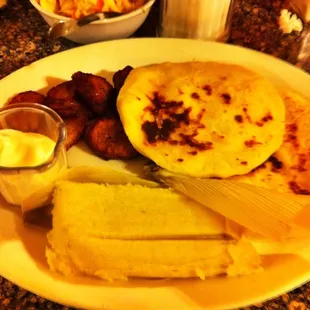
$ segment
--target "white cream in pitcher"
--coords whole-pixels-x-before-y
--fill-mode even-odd
[[[34,167],[44,163],[49,160],[53,153],[56,144],[53,140],[48,137],[41,134],[28,132],[24,132],[12,129],[2,129],[0,132],[0,166],[5,167]]]
[[[25,132],[8,128],[0,130],[0,169],[3,169],[0,173],[0,193],[8,203],[22,206],[30,201],[33,205],[41,205],[48,196],[48,191],[46,190],[46,197],[31,197],[37,192],[52,187],[59,174],[66,165],[66,160],[58,160],[45,168],[39,168],[42,165],[48,164],[54,155],[56,144],[52,139],[42,134],[30,132]]]

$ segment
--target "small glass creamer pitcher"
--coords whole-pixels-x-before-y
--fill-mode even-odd
[[[42,105],[29,103],[16,104],[8,105],[0,109],[0,130],[5,129],[12,129],[27,133],[37,133],[46,136],[55,142],[55,145],[52,156],[45,162],[43,162],[37,166],[26,167],[6,167],[0,166],[0,193],[8,203],[21,206],[24,213],[28,207],[34,207],[33,202],[38,206],[43,205],[48,198],[52,191],[54,183],[62,171],[67,168],[67,162],[65,149],[66,131],[65,125],[62,119],[51,109]]]

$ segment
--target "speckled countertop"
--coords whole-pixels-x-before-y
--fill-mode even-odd
[[[310,73],[310,63],[307,58],[301,58],[301,50],[307,51],[307,46],[303,46],[304,39],[308,34],[309,28],[306,24],[303,33],[295,33],[288,35],[283,35],[278,26],[278,18],[281,8],[288,7],[284,0],[237,0],[233,22],[233,28],[230,43],[241,45],[268,53],[288,61],[305,69]],[[9,0],[9,4],[0,14],[0,79],[14,71],[39,59],[74,47],[78,45],[65,39],[51,40],[46,37],[48,27],[40,16],[27,0]],[[70,309],[51,302],[24,290],[5,279],[0,277],[0,310],[5,309]],[[251,310],[258,309],[266,310],[276,309],[305,310],[310,308],[310,283],[298,289],[266,303],[246,308]],[[154,22],[156,22],[156,9],[149,17],[144,26],[138,31],[137,36],[149,36],[154,35]]]

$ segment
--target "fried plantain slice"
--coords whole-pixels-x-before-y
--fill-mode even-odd
[[[113,101],[114,95],[114,90],[112,86],[105,78],[88,73],[84,73],[79,71],[72,75],[72,80],[75,86],[76,91],[79,96],[83,101],[91,110],[91,111],[100,116],[104,115],[106,111],[111,100]]]
[[[55,86],[48,91],[47,96],[44,102],[44,104],[51,108],[63,118],[79,116],[80,115],[86,115],[90,116],[90,112],[81,104],[77,98],[74,83],[71,81],[67,81]]]
[[[125,133],[122,125],[119,119],[110,117],[105,117],[94,120],[87,127],[85,131],[84,138],[86,143],[91,150],[98,156],[105,159],[132,159],[138,156],[139,154],[133,147],[129,141]]]
[[[133,67],[129,66],[127,66],[121,70],[117,71],[113,76],[113,81],[115,89],[120,90],[124,84],[125,81],[129,74],[133,69]]]
[[[26,92],[22,92],[14,96],[8,103],[8,105],[12,104],[23,103],[34,103],[43,104],[44,100],[45,100],[45,96],[35,91],[24,91]]]
[[[111,93],[111,95],[108,106],[107,107],[105,114],[106,117],[118,118],[119,120],[119,115],[117,109],[117,104],[116,106],[117,100],[118,92],[114,87],[113,89],[113,93]]]
[[[84,115],[79,115],[81,116],[77,116],[68,118],[64,118],[64,122],[66,126],[67,132],[67,138],[65,144],[66,150],[68,150],[78,142],[83,133],[87,123],[88,118]]]

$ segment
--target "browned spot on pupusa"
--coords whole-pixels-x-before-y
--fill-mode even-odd
[[[198,129],[204,129],[206,126],[201,122],[204,115],[206,111],[206,109],[201,109],[197,116],[196,120],[193,120],[193,124],[195,124],[196,125]]]
[[[310,195],[310,191],[306,189],[301,188],[301,186],[295,181],[290,181],[289,184],[290,189],[296,194],[299,195]]]
[[[272,165],[272,171],[275,172],[279,172],[283,167],[283,162],[282,162],[275,157],[276,156],[272,156],[268,159],[269,163],[270,161]]]
[[[310,160],[310,152],[309,154],[301,153],[302,154],[298,154],[298,161],[297,165],[291,167],[292,169],[297,170],[300,172],[304,172],[307,171],[306,165],[309,157]]]
[[[146,138],[148,144],[155,144],[158,142],[166,142],[172,145],[187,145],[191,148],[201,151],[209,150],[213,147],[213,143],[208,141],[199,141],[195,138],[198,134],[198,129],[205,128],[204,124],[201,121],[206,110],[202,109],[198,114],[196,118],[191,118],[190,115],[192,111],[192,107],[185,108],[182,101],[168,101],[161,95],[157,91],[149,99],[151,104],[143,110],[153,115],[154,121],[145,121],[142,125],[142,130],[144,131]],[[182,132],[182,128],[187,128],[190,124],[192,133],[187,134]]]
[[[180,143],[176,140],[172,140],[168,142],[170,143],[168,144],[173,145],[177,145]]]
[[[209,97],[210,96],[212,95],[212,87],[209,85],[205,85],[203,88],[204,92],[205,91]]]
[[[195,139],[195,138],[197,135],[197,133],[189,134],[185,134],[181,133],[178,135],[182,138],[181,139],[180,145],[187,145],[191,147],[191,148],[195,148],[200,151],[207,150],[209,150],[213,148],[213,143],[211,142],[200,142]]]
[[[198,93],[195,92],[191,94],[191,97],[194,99],[198,99],[196,100],[200,99],[200,97]]]
[[[251,172],[252,173],[254,173],[259,170],[267,168],[266,163],[261,164],[263,165],[258,166],[258,167],[253,169]]]
[[[262,122],[267,122],[273,120],[273,117],[271,113],[269,112],[262,118]]]
[[[219,133],[215,131],[212,131],[213,139],[219,141],[219,140],[223,140],[225,137],[226,136],[222,135]]]
[[[240,164],[245,166],[249,163],[247,161],[242,161]]]
[[[255,137],[251,138],[253,139],[248,140],[247,139],[244,143],[246,147],[251,148],[252,148],[256,145],[260,145],[262,144],[261,142],[257,142]]]
[[[184,109],[179,114],[178,111],[183,105],[183,101],[164,101],[162,97],[158,93],[154,93],[153,98],[149,98],[153,104],[144,109],[145,112],[150,112],[154,117],[156,121],[147,121],[142,124],[142,129],[145,133],[147,138],[148,143],[154,143],[158,141],[169,141],[171,133],[175,131],[175,129],[180,127],[182,123],[189,125],[189,114],[192,108]]]
[[[235,115],[234,119],[235,117],[235,119],[238,123],[242,123],[243,122],[243,118],[242,115]]]
[[[271,113],[269,111],[261,120],[256,122],[256,125],[260,127],[263,127],[265,123],[269,122],[269,121],[273,120],[273,117]]]
[[[293,123],[291,124],[286,125],[286,130],[287,134],[285,140],[285,142],[291,143],[296,149],[300,147],[299,142],[297,136],[298,127],[297,124]]]
[[[231,95],[227,93],[223,93],[222,95],[221,93],[221,98],[222,98],[224,103],[227,104],[231,104]]]
[[[176,160],[179,162],[183,162],[185,160],[181,158],[180,158]]]
[[[246,120],[250,123],[252,123],[252,120],[248,112],[248,110],[245,106],[243,109],[243,110]]]

